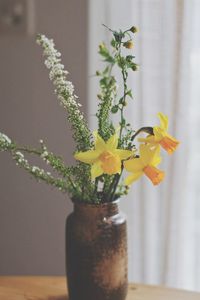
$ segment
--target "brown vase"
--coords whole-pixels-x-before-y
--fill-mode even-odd
[[[125,300],[127,293],[127,239],[126,218],[119,210],[118,205],[118,201],[101,204],[92,204],[74,203],[74,212],[67,218],[66,227],[66,260],[67,280],[69,296],[69,300]]]

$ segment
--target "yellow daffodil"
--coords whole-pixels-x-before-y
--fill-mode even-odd
[[[107,174],[112,175],[112,174],[121,173],[121,161],[130,157],[134,152],[127,150],[117,149],[118,142],[118,138],[117,134],[112,135],[106,143],[97,132],[94,133],[95,141],[94,150],[90,150],[85,152],[79,152],[74,155],[75,159],[88,164],[91,164],[91,175],[92,179],[93,179],[103,174]]]
[[[179,144],[179,141],[167,133],[168,127],[168,117],[161,113],[158,113],[158,116],[160,120],[160,126],[155,126],[153,129],[153,131],[154,135],[150,135],[145,138],[139,138],[138,141],[148,143],[152,145],[159,145],[163,148],[169,153],[167,154],[172,154],[176,149]]]
[[[125,184],[128,185],[140,178],[143,174],[147,176],[152,182],[155,185],[157,185],[163,180],[164,176],[164,172],[156,168],[156,167],[161,161],[160,153],[160,149],[158,147],[153,149],[153,151],[148,145],[142,144],[140,146],[140,156],[141,157],[137,158],[130,159],[124,162],[124,166],[127,171],[133,173],[125,179]]]

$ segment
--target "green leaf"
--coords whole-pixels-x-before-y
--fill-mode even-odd
[[[113,34],[116,42],[118,43],[121,42],[122,37],[123,37],[122,33],[119,33],[115,31]]]
[[[112,64],[115,64],[115,60],[112,56],[108,55],[110,56],[106,56],[108,57],[103,61],[108,62]]]
[[[102,87],[106,87],[107,85],[107,77],[103,77],[100,81],[100,86]]]
[[[111,42],[111,46],[114,48],[116,48],[117,44],[115,39],[112,39]]]
[[[119,57],[117,61],[118,62],[118,66],[121,68],[125,68],[123,67],[126,66],[127,63],[125,58],[123,57]]]
[[[133,99],[132,90],[128,90],[126,94],[132,99]]]
[[[110,68],[109,67],[108,65],[104,70],[102,74],[105,75],[107,74]]]
[[[124,100],[124,96],[119,99],[119,104],[122,104]]]
[[[126,58],[127,61],[130,62],[131,62],[134,57],[135,59],[135,56],[131,55],[127,55]]]

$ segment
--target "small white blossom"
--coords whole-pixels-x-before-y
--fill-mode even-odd
[[[25,164],[26,162],[24,158],[24,155],[19,151],[18,151],[14,154],[18,157],[16,157],[18,163],[21,164]]]
[[[41,158],[46,159],[47,155],[48,157],[48,153],[49,152],[45,151],[41,154]]]
[[[0,133],[0,142],[2,143],[9,144],[7,145],[11,144],[11,142],[10,138],[6,135],[2,133]]]
[[[18,157],[24,158],[24,155],[19,151],[17,151],[16,154]]]
[[[40,169],[39,172],[40,175],[43,175],[44,174],[44,170]]]
[[[32,171],[33,173],[38,172],[41,170],[37,167],[36,166],[32,166]]]

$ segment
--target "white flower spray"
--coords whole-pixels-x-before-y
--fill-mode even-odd
[[[73,138],[76,143],[76,150],[81,151],[85,151],[92,148],[93,144],[91,137],[91,133],[89,129],[86,121],[83,115],[80,110],[81,104],[77,101],[78,97],[74,93],[74,87],[72,83],[67,80],[68,71],[64,70],[64,66],[61,62],[61,53],[55,49],[55,45],[53,39],[49,39],[44,35],[37,35],[37,43],[43,47],[43,53],[46,58],[45,63],[46,67],[50,70],[49,77],[53,83],[55,87],[55,92],[61,104],[67,112],[67,118],[72,129],[73,133]],[[91,181],[90,172],[90,168],[88,164],[78,163],[77,167],[73,168],[73,174],[75,178],[75,181],[82,191],[82,198],[86,193],[89,201],[94,190],[94,185]],[[85,186],[87,186],[87,193],[85,190]]]
[[[55,92],[57,95],[61,105],[65,108],[68,114],[67,118],[72,127],[73,133],[73,137],[76,143],[77,150],[86,150],[91,148],[91,134],[86,122],[79,108],[82,105],[77,101],[78,97],[74,93],[74,87],[72,83],[65,78],[69,71],[64,70],[64,66],[61,62],[61,53],[56,50],[54,43],[52,39],[48,39],[45,35],[38,35],[37,39],[37,43],[42,46],[44,56],[46,56],[45,65],[50,71],[49,78],[53,83],[55,87]]]

